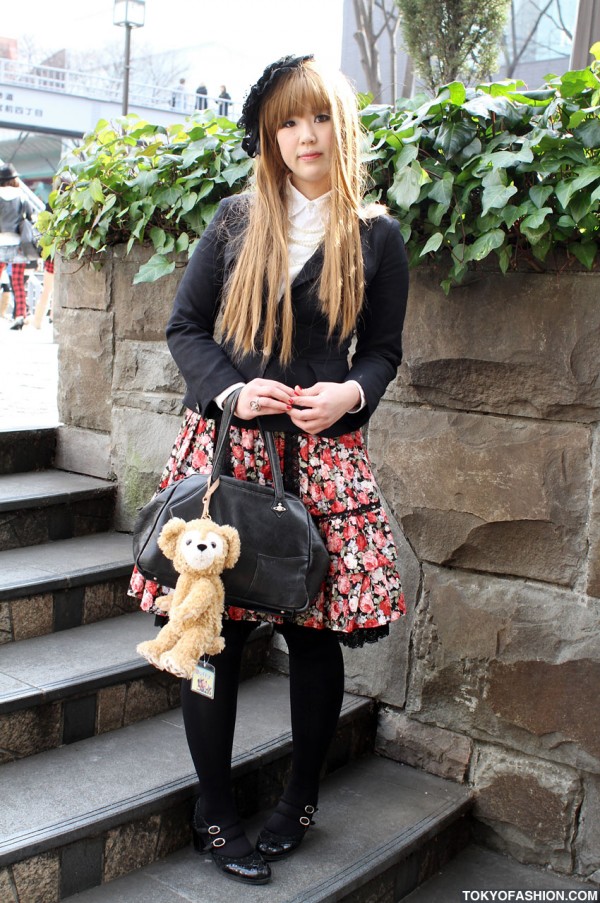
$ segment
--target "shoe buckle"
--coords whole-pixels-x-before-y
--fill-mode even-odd
[[[213,838],[215,838],[211,840],[211,846],[214,848],[218,848],[224,846],[226,842],[225,838],[221,837],[214,837],[220,833],[220,827],[216,825],[211,825],[208,829],[208,834]]]
[[[310,804],[305,806],[305,811],[307,815],[311,815],[315,813],[316,812],[316,808]]]
[[[309,817],[305,816],[301,816],[299,819],[300,824],[304,826],[305,827],[307,827],[311,825],[311,821]]]

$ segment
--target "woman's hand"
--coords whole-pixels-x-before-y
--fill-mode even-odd
[[[317,434],[328,428],[349,411],[357,407],[361,401],[359,389],[355,383],[343,383],[319,382],[308,388],[302,389],[296,386],[295,391],[294,408],[288,413],[293,423],[302,431],[312,434]]]
[[[277,381],[259,378],[255,378],[242,388],[236,404],[235,415],[242,420],[251,420],[258,416],[289,413],[295,398],[294,390]]]

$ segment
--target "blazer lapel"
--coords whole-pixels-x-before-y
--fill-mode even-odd
[[[306,262],[292,283],[292,287],[295,288],[308,281],[313,281],[319,278],[322,269],[324,257],[322,244],[320,245],[313,254]]]

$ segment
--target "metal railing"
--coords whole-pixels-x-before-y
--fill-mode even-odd
[[[113,102],[120,102],[122,98],[123,83],[121,79],[67,69],[38,65],[32,66],[25,62],[1,58],[0,63],[0,86],[12,86],[82,97],[88,99]],[[170,110],[188,115],[195,111],[197,98],[195,93],[180,91],[178,87],[169,88],[132,82],[129,87],[129,105]],[[208,108],[218,110],[222,102],[218,97],[204,96]],[[228,101],[228,117],[233,118],[237,105],[235,101]]]

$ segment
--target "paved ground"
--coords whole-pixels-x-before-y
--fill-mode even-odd
[[[42,327],[39,331],[32,326],[26,326],[21,330],[10,330],[12,320],[0,319],[0,430],[21,429],[34,426],[56,426],[59,421],[56,399],[57,391],[57,346],[54,342],[52,324],[45,317]]]

